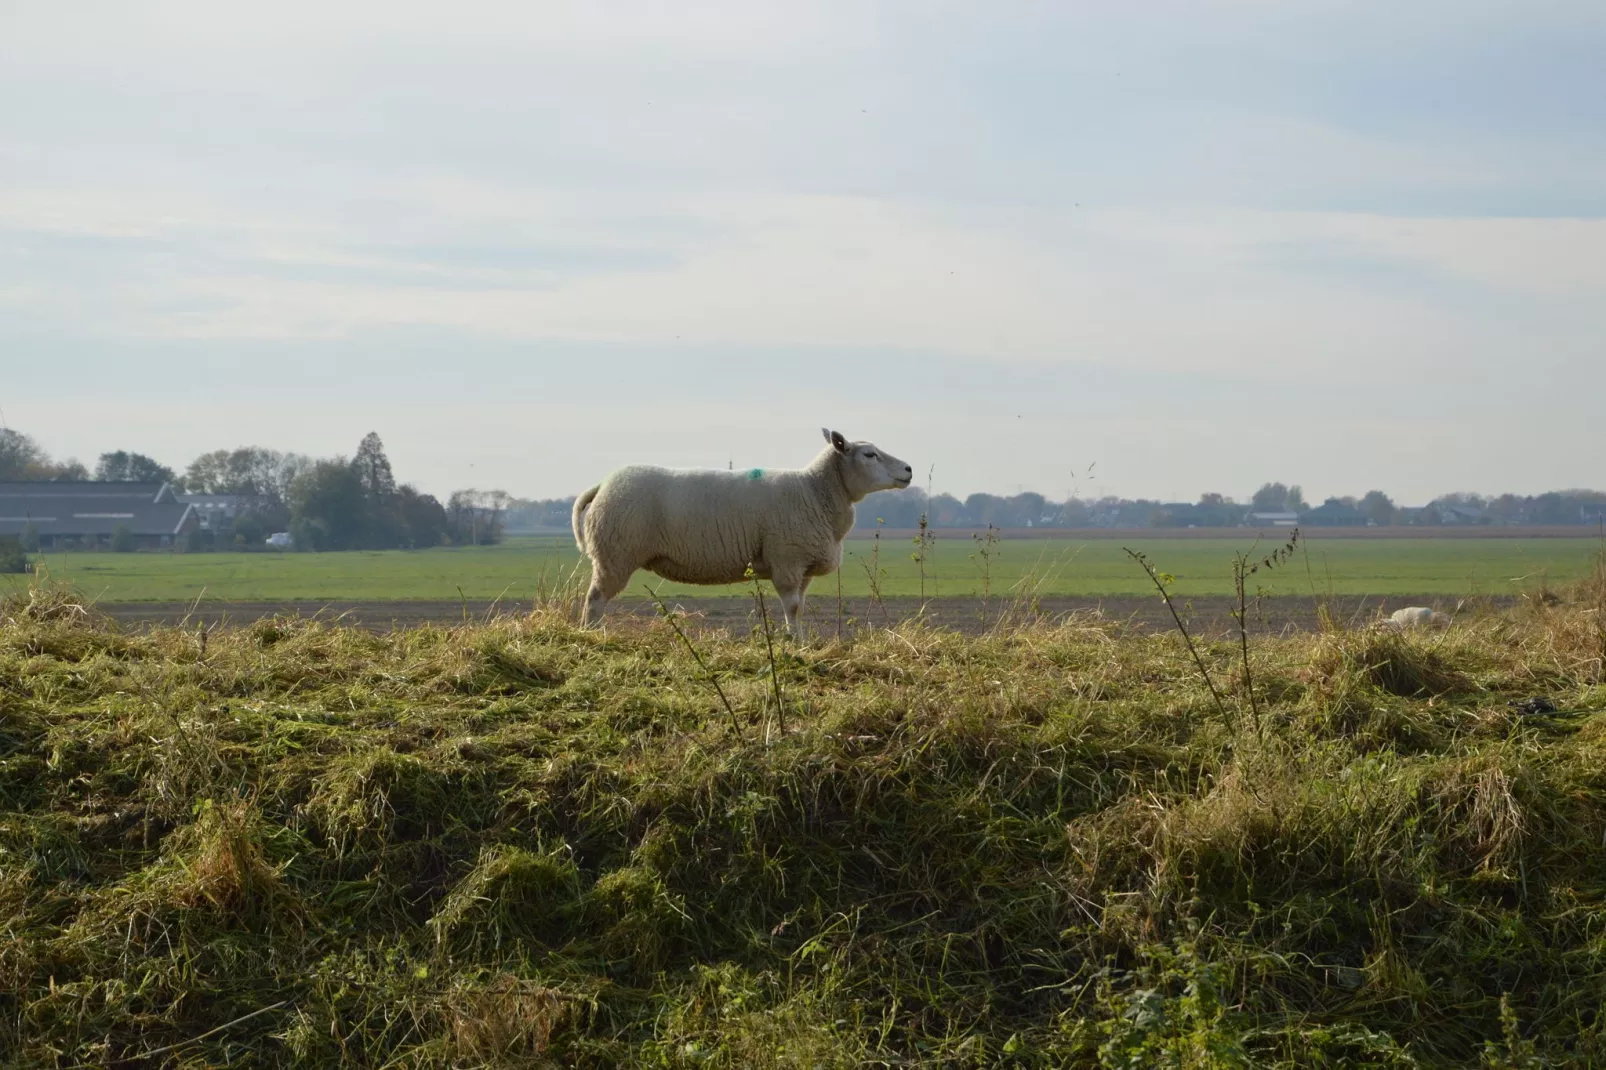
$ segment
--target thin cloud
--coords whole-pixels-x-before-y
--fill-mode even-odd
[[[6,413],[63,454],[159,446],[170,464],[243,435],[291,449],[330,450],[374,425],[435,491],[467,477],[527,494],[572,491],[614,460],[696,461],[817,429],[816,408],[936,463],[955,488],[1063,484],[1068,465],[1093,462],[1131,494],[1180,485],[1242,489],[1266,464],[1214,439],[1226,415],[1265,430],[1283,473],[1348,492],[1376,484],[1411,497],[1449,486],[1528,489],[1594,481],[1585,434],[1606,375],[1594,351],[1606,318],[1606,15],[1581,2],[1531,8],[1434,2],[1419,5],[961,4],[484,5],[449,15],[433,4],[277,5],[248,13],[192,2],[110,8],[91,20],[52,4],[12,3],[0,17],[0,347],[29,355]],[[136,421],[125,400],[166,394],[212,417]],[[77,368],[77,420],[51,399],[53,367]],[[565,449],[562,436],[606,427],[595,451]],[[1513,412],[1545,413],[1538,437]]]

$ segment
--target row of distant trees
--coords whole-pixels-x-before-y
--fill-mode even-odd
[[[499,541],[505,531],[567,529],[574,498],[517,499],[502,491],[459,490],[442,503],[408,484],[397,484],[377,433],[366,436],[352,458],[317,459],[253,446],[202,453],[181,473],[137,452],[119,451],[100,455],[93,472],[75,460],[55,462],[29,436],[0,428],[0,479],[95,479],[169,483],[182,492],[248,495],[255,504],[236,519],[233,531],[221,533],[224,540],[257,546],[272,531],[289,530],[299,548],[316,549],[423,547],[447,544],[482,544]],[[1244,524],[1250,512],[1307,514],[1311,508],[1300,486],[1267,481],[1244,503],[1218,493],[1202,494],[1195,503],[1109,497],[1052,500],[1034,491],[1005,496],[977,492],[961,499],[949,494],[930,495],[918,487],[872,495],[857,511],[860,527],[915,528],[923,515],[935,527],[1230,527]],[[1329,499],[1323,504],[1352,510],[1363,522],[1378,526],[1456,523],[1561,525],[1591,523],[1606,510],[1606,493],[1587,490],[1557,491],[1534,496],[1449,494],[1419,508],[1400,507],[1382,490]]]
[[[873,494],[857,509],[859,527],[915,528],[923,515],[931,526],[942,528],[1025,527],[1077,528],[1234,527],[1246,524],[1251,513],[1309,514],[1312,508],[1300,486],[1269,481],[1244,502],[1218,493],[1206,493],[1193,503],[1115,497],[1051,499],[1033,491],[1006,496],[976,492],[963,499],[947,494],[930,495],[919,487]],[[1386,493],[1374,489],[1362,495],[1330,498],[1324,504],[1353,509],[1355,522],[1378,526],[1442,524],[1452,511],[1457,523],[1561,525],[1589,523],[1606,507],[1606,493],[1584,490],[1554,492],[1535,496],[1451,494],[1440,497],[1425,507],[1399,507]],[[569,526],[573,497],[535,500],[511,499],[506,506],[506,523],[512,531],[565,529]]]
[[[1277,513],[1321,517],[1324,524],[1334,514],[1349,516],[1352,522],[1382,527],[1448,524],[1547,525],[1597,524],[1606,513],[1606,493],[1589,490],[1565,490],[1530,496],[1507,494],[1492,497],[1462,493],[1444,495],[1421,507],[1402,507],[1383,491],[1373,490],[1362,495],[1329,497],[1314,514],[1300,487],[1267,482],[1246,503],[1218,493],[1202,494],[1195,503],[1109,497],[1052,501],[1030,492],[1007,497],[980,493],[961,499],[943,493],[929,497],[918,488],[872,495],[858,510],[859,526],[916,527],[924,514],[935,527],[1054,527],[1063,528],[1232,527],[1250,523],[1250,514]]]
[[[489,544],[502,540],[509,495],[502,491],[459,490],[444,503],[406,483],[398,484],[379,435],[367,434],[352,457],[316,458],[254,446],[220,449],[200,455],[181,473],[143,454],[122,450],[101,454],[92,472],[76,460],[56,463],[30,436],[0,428],[0,480],[109,481],[167,483],[180,493],[234,495],[245,499],[228,530],[211,533],[215,544],[261,546],[271,532],[289,531],[295,548],[309,550],[420,548],[451,544]],[[206,534],[197,533],[192,549],[206,549]]]
[[[1054,527],[1063,528],[1234,527],[1249,523],[1250,514],[1281,513],[1302,517],[1314,515],[1299,486],[1267,482],[1246,503],[1218,493],[1206,493],[1194,502],[1169,502],[1111,496],[1054,501],[1030,492],[1007,497],[980,493],[961,499],[943,493],[929,497],[918,488],[872,495],[858,509],[859,526],[916,527],[924,514],[935,527]],[[1373,490],[1359,496],[1328,497],[1314,516],[1349,515],[1353,522],[1382,527],[1448,524],[1547,525],[1597,524],[1606,511],[1606,493],[1589,490],[1565,490],[1530,496],[1507,494],[1492,497],[1462,493],[1444,495],[1421,507],[1402,507],[1383,491]]]

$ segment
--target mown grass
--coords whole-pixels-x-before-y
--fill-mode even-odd
[[[761,637],[697,638],[738,716],[734,724],[678,639],[662,622],[616,621],[607,634],[579,631],[555,608],[459,628],[373,633],[284,618],[233,630],[120,633],[61,589],[33,589],[0,606],[0,1051],[7,1066],[860,1066],[1530,1066],[1606,1062],[1606,674],[1606,581],[1430,636],[1337,631],[1254,641],[1261,731],[1244,719],[1233,643],[1201,644],[1227,703],[1220,714],[1180,642],[1089,617],[968,638],[909,626],[781,650],[782,732]],[[1510,704],[1537,696],[1557,709],[1528,715]]]
[[[44,568],[100,601],[188,602],[198,598],[239,601],[533,599],[583,563],[568,537],[519,537],[501,546],[328,554],[264,553],[66,553],[42,555]],[[1585,575],[1600,544],[1595,538],[1510,538],[1382,539],[1325,538],[1319,533],[1308,536],[1309,573],[1303,564],[1269,579],[1267,594],[1309,595],[1312,588],[1337,595],[1510,595],[1541,582],[1564,585]],[[1120,541],[1079,538],[1007,540],[988,549],[984,580],[982,544],[939,531],[927,557],[926,595],[998,594],[1027,584],[1043,595],[1124,596],[1149,594],[1146,581],[1122,553]],[[1255,535],[1215,539],[1143,539],[1144,549],[1176,577],[1175,593],[1188,597],[1232,594],[1231,563],[1235,551],[1250,551]],[[889,537],[879,541],[858,537],[848,541],[841,577],[846,595],[860,598],[869,592],[869,568],[877,569],[883,595],[920,595],[921,579],[910,540]],[[661,593],[675,599],[743,595],[743,588],[661,584]],[[26,580],[0,577],[0,593],[25,587]],[[835,576],[817,583],[814,595],[835,590]],[[639,597],[639,584],[631,584],[624,597]],[[1282,536],[1274,535],[1260,545],[1275,545]]]

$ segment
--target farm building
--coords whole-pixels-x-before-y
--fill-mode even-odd
[[[133,546],[147,548],[169,547],[198,524],[195,508],[178,500],[168,484],[113,482],[0,482],[0,536],[37,538],[39,549],[109,548],[120,529],[126,529]]]
[[[1249,512],[1244,525],[1254,527],[1293,527],[1298,525],[1300,518],[1297,512],[1278,511]]]
[[[1428,507],[1437,511],[1441,524],[1450,525],[1484,524],[1490,521],[1485,509],[1475,505],[1440,502],[1434,502]]]
[[[1300,523],[1307,527],[1346,527],[1365,526],[1368,522],[1367,515],[1354,506],[1345,503],[1336,498],[1328,498],[1322,505],[1306,512],[1300,518]]]
[[[262,499],[255,495],[233,494],[178,494],[176,500],[194,507],[200,529],[204,531],[228,531],[240,514],[261,506]]]

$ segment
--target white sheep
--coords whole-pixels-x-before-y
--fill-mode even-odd
[[[792,635],[802,638],[801,610],[806,589],[812,578],[834,572],[841,563],[841,543],[854,525],[854,504],[877,490],[908,487],[913,468],[867,442],[849,442],[838,432],[822,429],[829,446],[802,470],[689,471],[637,465],[619,469],[575,500],[572,524],[578,548],[592,561],[592,578],[581,621],[590,626],[600,615],[601,605],[624,589],[635,570],[645,568],[669,580],[694,584],[725,584],[743,581],[748,568],[774,584]]]
[[[1451,616],[1427,607],[1413,606],[1399,609],[1379,622],[1379,627],[1396,632],[1423,627],[1445,628],[1451,624]]]

